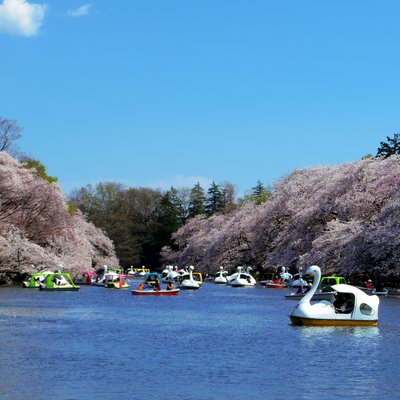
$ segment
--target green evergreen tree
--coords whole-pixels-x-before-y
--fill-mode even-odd
[[[267,201],[270,196],[270,192],[268,191],[260,180],[258,180],[255,187],[252,188],[251,199],[253,202],[259,205]]]
[[[176,190],[172,188],[170,190],[163,194],[160,202],[158,222],[159,224],[157,235],[157,239],[162,245],[166,245],[173,246],[173,243],[171,241],[171,234],[175,232],[183,225],[179,217],[179,211],[176,205]]]
[[[387,137],[387,142],[381,142],[379,147],[377,151],[377,156],[379,157],[387,158],[392,155],[396,154],[400,154],[400,134],[395,133],[393,138]]]
[[[224,210],[225,206],[225,197],[223,191],[224,190],[221,190],[220,186],[213,181],[209,189],[208,189],[206,201],[205,205],[206,213],[209,216],[221,211]]]
[[[191,189],[189,201],[188,216],[189,218],[193,218],[194,216],[204,214],[206,213],[205,206],[205,193],[199,182]]]

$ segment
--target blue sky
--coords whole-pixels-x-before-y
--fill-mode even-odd
[[[250,189],[259,180],[269,185],[297,168],[356,161],[368,153],[375,154],[380,142],[398,132],[399,94],[400,1],[340,0],[148,0],[144,1],[0,0],[0,72],[1,80],[0,115],[17,121],[24,129],[19,145],[22,150],[45,164],[50,175],[57,176],[66,195],[75,188],[103,181],[119,182],[129,187],[191,187],[199,180],[206,189],[211,181],[233,183],[240,194]]]

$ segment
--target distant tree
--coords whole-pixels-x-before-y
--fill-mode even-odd
[[[21,160],[23,166],[28,169],[32,169],[35,171],[36,175],[42,178],[48,182],[51,183],[57,182],[59,180],[55,177],[49,176],[46,171],[46,167],[39,161],[31,158],[26,157]]]
[[[124,253],[121,252],[121,256],[117,253],[121,260],[121,265],[126,267],[133,264],[140,265],[144,265],[150,268],[157,268],[159,265],[159,252],[164,243],[164,238],[160,231],[161,227],[159,217],[162,198],[160,191],[147,188],[130,188],[125,192],[124,199],[126,212],[121,213],[122,225],[125,231],[120,233],[120,237],[124,242]],[[115,238],[116,250],[118,242]]]
[[[174,197],[176,196],[175,190],[172,187],[171,190],[163,194],[160,203],[158,220],[159,224],[158,233],[158,241],[166,244],[171,245],[170,241],[172,233],[176,232],[179,228],[183,225],[178,215],[179,213]]]
[[[360,159],[365,160],[373,159],[375,157],[371,154],[367,154]]]
[[[170,212],[169,206],[175,207],[170,198],[170,193],[163,197],[159,191],[146,188],[135,188],[125,189],[120,183],[99,183],[95,188],[89,185],[74,192],[71,197],[74,205],[87,215],[88,219],[97,226],[103,229],[115,244],[115,251],[123,267],[146,265],[150,268],[157,268],[159,264],[159,254],[161,247],[169,243],[171,232],[180,226],[179,221],[175,223],[177,212],[175,208]],[[171,215],[175,218],[173,222],[169,219]]]
[[[400,134],[396,133],[397,134],[394,134],[393,138],[387,137],[387,142],[381,142],[379,147],[377,151],[377,156],[384,157],[382,158],[387,158],[392,155],[396,154],[400,154]]]
[[[18,126],[16,121],[0,117],[0,151],[9,151],[17,140],[21,137],[22,128]]]
[[[125,260],[126,253],[131,251],[135,246],[126,238],[130,236],[130,219],[126,218],[128,213],[125,199],[125,190],[122,184],[111,182],[101,182],[94,187],[89,185],[73,192],[70,197],[72,203],[87,216],[88,220],[98,227],[104,230],[110,239],[114,241],[117,255],[120,260]]]
[[[225,206],[225,197],[223,191],[220,186],[213,181],[209,189],[208,190],[205,205],[206,212],[209,216],[223,210]]]
[[[257,205],[259,205],[265,202],[269,199],[272,194],[271,191],[266,188],[265,187],[261,181],[257,181],[256,186],[254,186],[251,190],[251,192],[247,193],[244,197],[239,199],[239,204],[242,205],[251,202]]]
[[[224,182],[222,186],[222,192],[224,199],[224,211],[226,212],[230,212],[237,208],[236,199],[236,192],[235,187],[232,183],[228,182]]]
[[[265,187],[262,182],[258,180],[255,187],[252,188],[251,199],[252,201],[258,205],[263,203],[268,200],[271,194]]]
[[[190,194],[188,214],[188,217],[191,218],[195,217],[197,215],[201,215],[206,213],[205,206],[205,193],[203,188],[201,187],[199,182],[191,189]]]

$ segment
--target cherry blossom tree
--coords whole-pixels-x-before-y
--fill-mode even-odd
[[[86,220],[80,212],[70,213],[66,200],[58,184],[45,179],[34,171],[26,168],[19,162],[6,153],[0,152],[0,283],[14,279],[18,280],[24,273],[40,271],[46,269],[54,269],[57,265],[62,264],[67,272],[73,273],[84,270],[89,270],[104,264],[118,266],[118,260],[115,255],[114,245],[104,233]]]

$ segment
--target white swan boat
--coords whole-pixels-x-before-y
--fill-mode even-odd
[[[224,269],[221,265],[220,269],[221,270],[217,272],[214,279],[214,283],[219,284],[227,284],[228,282],[227,276],[228,272],[224,270]]]
[[[239,266],[238,268],[237,266],[237,273],[234,274],[229,277],[228,278],[229,285],[233,287],[251,287],[256,285],[256,281],[254,277],[250,274],[251,269],[253,268],[249,267],[244,271],[243,272],[243,267]]]
[[[202,284],[202,282],[198,280],[194,279],[193,272],[194,268],[195,267],[191,266],[189,268],[189,272],[179,276],[175,278],[175,286],[180,289],[187,290],[196,290],[200,288]]]
[[[162,282],[165,283],[173,283],[178,276],[180,275],[177,269],[177,267],[174,268],[173,266],[169,265],[162,271]]]
[[[308,268],[307,273],[313,276],[313,283],[311,288],[295,307],[290,316],[291,321],[293,325],[330,326],[378,326],[378,316],[379,300],[378,296],[372,295],[368,295],[356,287],[345,284],[332,285],[332,289],[336,292],[335,299],[330,301],[323,300],[312,304],[311,300],[317,290],[321,276],[321,269],[317,266],[312,266]]]
[[[305,279],[305,275],[304,275],[301,273],[296,273],[292,278],[292,282],[291,280],[290,286],[294,288],[308,287],[310,286],[311,288],[311,284],[309,284]]]

